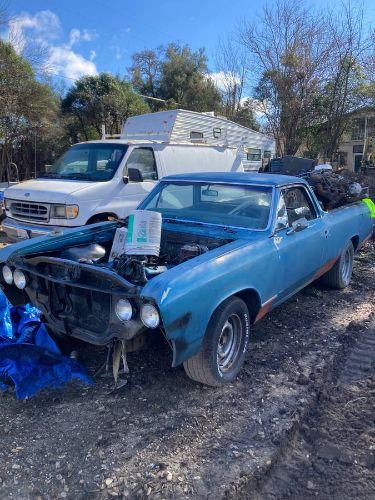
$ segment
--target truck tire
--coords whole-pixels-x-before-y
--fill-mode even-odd
[[[190,358],[183,363],[186,374],[192,379],[198,382],[211,386],[220,386],[226,383],[232,382],[236,377],[244,362],[250,334],[250,319],[248,309],[245,303],[237,297],[231,297],[222,303],[216,310],[212,316],[208,325],[203,341],[201,349],[196,355]]]
[[[335,264],[322,278],[322,282],[327,286],[334,289],[342,289],[348,286],[350,282],[352,274],[354,254],[354,249],[353,245],[350,240],[345,247],[339,258]]]

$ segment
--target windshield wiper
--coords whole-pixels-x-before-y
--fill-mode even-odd
[[[224,231],[232,233],[236,233],[235,232],[230,226],[213,223],[207,222],[202,222],[198,221],[181,219],[175,218],[170,218],[166,217],[168,218],[163,218],[163,221],[168,222],[174,224],[186,224],[198,226],[202,226],[209,225],[218,226]]]
[[[62,176],[56,173],[48,172],[45,173],[40,175],[39,177],[42,178],[54,178],[58,179]]]
[[[64,175],[61,175],[61,178],[70,179],[74,180],[75,179],[81,179],[88,180],[92,180],[92,178],[86,174],[77,172],[77,173],[68,174]]]

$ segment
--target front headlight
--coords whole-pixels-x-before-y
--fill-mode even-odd
[[[128,321],[132,318],[133,312],[132,306],[128,299],[120,299],[117,303],[115,309],[116,314],[118,318],[122,321]]]
[[[141,310],[140,314],[141,320],[145,326],[152,329],[157,328],[160,322],[160,319],[159,314],[155,306],[151,304],[144,304],[141,308]]]
[[[67,219],[73,219],[77,217],[79,212],[79,208],[78,205],[61,205],[55,204],[51,206],[51,211],[50,218]]]
[[[2,269],[2,272],[4,280],[9,285],[13,283],[13,275],[12,271],[9,266],[5,265]]]
[[[26,275],[21,270],[17,269],[16,268],[13,275],[14,283],[16,286],[18,288],[22,290],[23,289],[26,287],[27,281]]]

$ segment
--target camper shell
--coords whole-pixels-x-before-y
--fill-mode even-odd
[[[235,123],[223,117],[217,116],[212,113],[202,113],[179,109],[134,116],[127,119],[122,130],[121,139],[132,140],[141,140],[146,138],[150,140],[171,143],[188,143],[235,148],[243,165],[244,171],[257,171],[275,155],[275,143],[274,139],[266,135]]]

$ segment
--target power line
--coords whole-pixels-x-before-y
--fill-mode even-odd
[[[168,100],[145,95],[144,94],[140,94],[134,91],[134,89],[133,88],[133,93],[143,98],[156,101],[159,102],[166,103],[169,101]],[[48,71],[48,74],[56,77],[61,78],[67,79],[71,81],[75,82],[79,79],[75,79],[62,75],[57,74],[59,73],[55,73]],[[175,104],[181,104],[175,101],[174,100]],[[93,76],[91,75],[83,75],[86,76]]]

